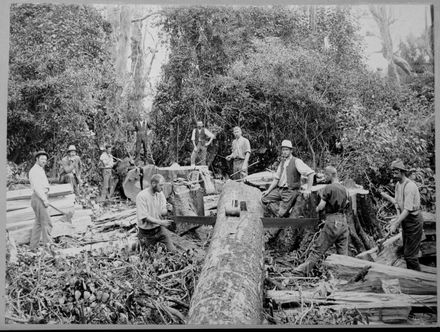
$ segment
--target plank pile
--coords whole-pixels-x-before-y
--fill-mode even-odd
[[[72,224],[66,222],[66,216],[50,206],[48,210],[53,226],[51,234],[53,238],[65,235],[70,235],[76,233],[84,233],[91,222],[92,209],[84,209],[80,206],[75,204],[75,194],[74,196],[71,184],[58,184],[50,186],[49,195],[49,199],[50,203],[62,211],[74,211],[72,218]],[[35,218],[35,214],[31,206],[32,189],[15,190],[7,191],[7,204],[6,227],[9,237],[13,238],[17,245],[29,243],[32,230]]]

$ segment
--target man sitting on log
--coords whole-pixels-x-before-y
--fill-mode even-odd
[[[400,213],[391,223],[390,234],[394,233],[399,227],[401,224],[402,228],[402,235],[404,254],[404,258],[409,269],[420,271],[420,267],[418,259],[418,255],[422,238],[423,230],[423,218],[420,209],[420,194],[417,186],[414,182],[407,178],[406,174],[408,171],[401,160],[396,160],[392,162],[391,167],[393,176],[397,181],[395,188],[395,201],[398,206]]]
[[[49,183],[44,168],[47,163],[48,154],[44,151],[40,151],[35,154],[36,162],[29,172],[29,179],[33,192],[31,200],[31,206],[35,213],[35,222],[32,230],[30,242],[30,250],[35,252],[39,245],[41,237],[44,246],[49,246],[52,241],[50,233],[51,233],[52,227],[50,216],[47,209],[49,206],[48,196],[49,188]],[[47,251],[49,248],[45,247]]]
[[[317,262],[334,243],[336,247],[337,253],[341,255],[348,255],[348,248],[349,232],[346,215],[345,214],[346,210],[349,206],[349,196],[347,190],[339,183],[336,169],[332,165],[325,168],[325,177],[329,184],[320,192],[321,199],[319,204],[316,208],[316,212],[325,211],[324,225],[320,232],[319,237],[313,245],[311,252],[306,261],[293,270],[297,274],[308,275],[311,271]]]
[[[291,209],[295,204],[300,193],[301,183],[301,175],[308,177],[307,187],[303,194],[306,199],[310,196],[315,172],[300,159],[293,156],[292,153],[293,147],[290,140],[283,140],[281,146],[282,160],[277,170],[273,181],[268,189],[262,193],[262,203],[273,213],[278,217],[286,217]]]
[[[80,157],[77,154],[76,149],[74,145],[70,145],[67,151],[67,156],[63,157],[61,161],[61,165],[60,182],[63,183],[71,183],[74,190],[75,194],[79,195],[79,187],[82,184],[81,175],[82,166]]]
[[[169,251],[175,251],[175,247],[170,237],[169,232],[165,227],[169,226],[172,220],[162,219],[172,207],[166,200],[163,190],[165,180],[163,176],[159,174],[154,174],[150,180],[150,186],[140,192],[136,197],[136,205],[138,225],[138,238],[142,249],[145,249],[159,242],[165,243]]]
[[[224,158],[229,161],[229,160],[233,159],[233,174],[232,179],[242,179],[248,175],[248,163],[251,151],[250,144],[249,140],[242,136],[242,131],[240,127],[236,126],[233,130],[233,133],[235,138],[232,143],[232,153]]]
[[[197,128],[193,128],[191,139],[194,147],[193,151],[191,155],[191,166],[195,166],[197,157],[200,159],[198,164],[202,165],[206,165],[207,148],[211,143],[215,136],[208,129],[204,127],[202,121],[197,121]]]

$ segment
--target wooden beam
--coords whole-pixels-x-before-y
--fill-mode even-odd
[[[49,191],[49,198],[53,197],[62,196],[64,196],[73,193],[73,189],[71,184],[69,183],[65,184],[51,185]],[[23,189],[7,191],[7,201],[12,200],[17,200],[30,199],[33,193],[33,189],[27,188],[29,189]]]
[[[403,268],[395,267],[373,262],[369,262],[352,257],[342,255],[332,254],[324,261],[324,265],[331,271],[336,278],[348,280],[352,278],[365,268],[370,266],[363,282],[361,281],[347,286],[354,290],[361,287],[365,290],[369,289],[369,291],[376,292],[382,292],[381,280],[386,279],[398,279],[403,293],[408,294],[430,295],[437,294],[437,279],[435,275]]]
[[[264,278],[263,269],[264,265],[263,226],[261,221],[264,211],[260,202],[261,192],[256,188],[237,182],[229,180],[225,185],[218,203],[218,214],[209,249],[191,301],[187,324],[194,325],[204,324],[225,325],[257,325],[262,323],[263,284]],[[227,216],[224,211],[230,208],[232,200],[246,201],[246,211],[240,211],[240,217]]]

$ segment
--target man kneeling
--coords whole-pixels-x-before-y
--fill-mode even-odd
[[[349,205],[349,198],[347,190],[339,183],[336,169],[329,165],[325,170],[325,179],[331,183],[322,190],[320,204],[315,208],[318,213],[325,209],[325,216],[324,225],[321,230],[318,238],[311,249],[311,253],[305,262],[294,269],[294,273],[305,275],[309,274],[321,256],[334,244],[339,255],[348,255],[348,247],[349,231],[345,213]]]
[[[138,238],[142,249],[145,249],[159,242],[165,243],[169,251],[175,251],[175,247],[171,240],[169,232],[166,228],[173,220],[162,219],[171,208],[171,204],[167,203],[163,190],[164,183],[165,181],[163,176],[159,174],[155,174],[151,178],[149,187],[141,191],[136,197],[136,203],[138,226]]]

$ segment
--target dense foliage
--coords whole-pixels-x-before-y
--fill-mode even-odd
[[[111,27],[93,7],[72,5],[28,4],[13,4],[10,11],[10,37],[7,142],[7,159],[17,163],[32,162],[32,153],[43,148],[51,155],[59,157],[51,160],[50,166],[64,154],[69,144],[75,144],[81,153],[86,165],[95,165],[99,154],[98,145],[116,140],[119,131],[114,130],[121,125],[121,114],[112,105],[116,89],[113,66],[110,60],[109,47]]]
[[[393,159],[400,157],[412,167],[433,167],[434,128],[433,123],[433,80],[427,75],[419,73],[405,80],[406,84],[401,87],[396,86],[374,73],[369,72],[365,66],[357,22],[348,7],[319,7],[314,14],[313,24],[308,6],[298,7],[264,7],[198,7],[169,9],[164,15],[162,26],[169,39],[171,51],[169,62],[164,66],[163,76],[156,96],[154,118],[158,136],[162,138],[154,149],[159,161],[166,164],[172,161],[187,162],[183,156],[188,156],[192,148],[189,138],[195,119],[203,119],[209,128],[216,128],[217,134],[218,155],[229,155],[232,138],[231,129],[237,124],[243,128],[244,136],[250,139],[253,153],[250,161],[261,161],[251,172],[263,169],[275,161],[279,152],[279,145],[282,139],[291,139],[294,143],[294,153],[318,170],[330,163],[337,165],[343,177],[350,177],[365,185],[385,183],[391,179],[385,169]],[[228,169],[226,162],[219,158],[214,160],[214,169]]]

